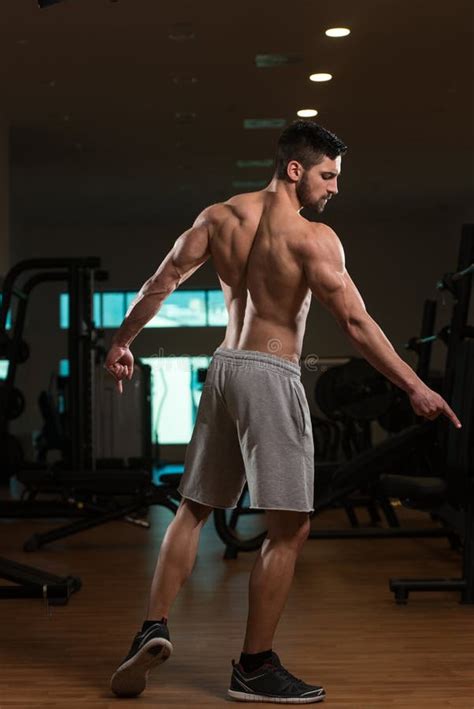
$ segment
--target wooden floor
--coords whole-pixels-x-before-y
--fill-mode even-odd
[[[246,620],[248,575],[256,553],[240,554],[237,560],[223,561],[223,546],[215,533],[212,517],[203,531],[195,571],[178,598],[169,621],[174,653],[169,661],[155,671],[143,696],[133,700],[115,699],[108,687],[110,675],[128,650],[133,636],[142,622],[149,585],[163,534],[173,515],[162,507],[150,510],[151,530],[138,529],[124,522],[115,522],[55,543],[32,555],[21,552],[22,543],[31,533],[52,527],[47,520],[0,520],[0,555],[63,575],[80,575],[84,587],[63,607],[54,607],[48,616],[42,600],[0,600],[1,653],[0,662],[0,707],[43,707],[103,709],[111,707],[217,707],[231,704],[226,695],[231,673],[231,658],[239,658]],[[412,595],[408,606],[397,606],[388,590],[389,576],[457,577],[460,559],[444,539],[327,541],[308,540],[299,559],[289,600],[277,632],[274,648],[289,671],[310,683],[323,683],[328,694],[324,706],[334,709],[431,709],[442,708],[474,709],[474,607],[459,605],[457,593]],[[347,525],[344,518],[335,519],[333,512],[318,519],[316,527]],[[402,518],[422,525],[427,518],[423,514],[404,510]]]

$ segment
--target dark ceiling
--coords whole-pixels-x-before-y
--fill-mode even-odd
[[[341,185],[347,205],[387,205],[402,200],[427,204],[445,200],[465,202],[472,190],[474,137],[473,86],[473,5],[467,0],[335,0],[329,4],[311,0],[242,0],[235,2],[167,0],[69,0],[40,11],[35,0],[2,0],[2,21],[0,29],[0,80],[3,111],[11,126],[13,217],[24,222],[136,223],[175,219],[241,190],[232,183],[257,183],[270,177],[271,167],[238,168],[237,161],[272,159],[278,129],[245,130],[244,118],[280,118],[291,122],[299,108],[313,107],[319,110],[318,121],[344,138],[350,149],[344,161]],[[257,68],[256,54],[290,54],[293,62],[271,68]],[[349,26],[351,36],[332,40],[324,35],[326,27]],[[308,75],[317,71],[329,71],[335,78],[326,84],[310,83]]]

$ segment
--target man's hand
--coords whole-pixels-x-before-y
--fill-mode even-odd
[[[461,428],[461,424],[456,415],[441,396],[422,383],[415,391],[409,393],[410,403],[416,415],[432,420],[436,419],[439,415],[443,414],[449,418],[457,428]]]
[[[119,393],[123,393],[123,387],[122,380],[125,379],[131,380],[134,368],[134,358],[129,348],[113,344],[110,349],[107,356],[104,367],[115,379],[117,388]]]

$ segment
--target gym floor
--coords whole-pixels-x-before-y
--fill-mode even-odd
[[[239,555],[236,560],[223,561],[223,546],[214,529],[212,516],[203,530],[195,569],[177,600],[168,621],[175,652],[165,664],[156,669],[143,696],[132,700],[116,699],[107,686],[111,674],[125,654],[142,620],[159,545],[173,513],[162,507],[150,509],[151,530],[142,529],[123,522],[115,522],[57,542],[29,555],[21,551],[24,540],[32,533],[53,527],[49,520],[1,520],[0,555],[62,575],[78,575],[84,584],[65,607],[51,607],[49,616],[41,599],[0,600],[1,648],[0,707],[43,707],[103,709],[119,706],[216,707],[232,702],[226,695],[231,673],[231,658],[239,658],[246,622],[248,575],[257,552]],[[278,628],[274,648],[289,671],[308,682],[324,684],[328,694],[324,705],[333,709],[446,709],[474,709],[474,607],[461,605],[455,593],[412,594],[407,606],[397,606],[388,588],[389,576],[457,577],[461,558],[444,539],[404,539],[400,540],[308,540],[299,559],[288,603]],[[315,528],[348,526],[345,516],[336,510],[312,521]],[[403,524],[427,526],[427,515],[403,509],[399,513]]]

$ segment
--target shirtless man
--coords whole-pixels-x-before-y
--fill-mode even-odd
[[[251,507],[265,509],[267,536],[256,558],[249,580],[249,607],[246,633],[239,663],[233,662],[229,696],[239,700],[296,703],[318,702],[325,698],[324,688],[299,681],[284,668],[272,647],[274,634],[289,593],[297,558],[310,530],[310,514],[313,510],[313,444],[309,408],[300,379],[300,355],[312,293],[332,314],[357,350],[379,371],[408,394],[415,413],[431,420],[444,413],[459,428],[460,422],[443,398],[426,386],[396,352],[366,308],[345,267],[343,246],[334,231],[322,223],[309,222],[298,213],[305,206],[321,212],[336,192],[345,146],[337,137],[311,121],[296,121],[283,132],[278,143],[275,174],[268,187],[258,192],[240,195],[204,210],[191,228],[180,236],[153,276],[143,284],[114,340],[105,365],[122,392],[122,381],[132,377],[134,360],[129,345],[170,294],[211,257],[219,278],[230,318],[224,340],[214,354],[208,373],[192,438],[186,452],[185,469],[179,488],[183,500],[163,539],[151,589],[147,617],[128,654],[111,679],[111,689],[119,696],[137,696],[145,687],[148,670],[168,658],[172,649],[166,620],[176,596],[194,567],[201,529],[214,507],[235,507],[247,480]]]

